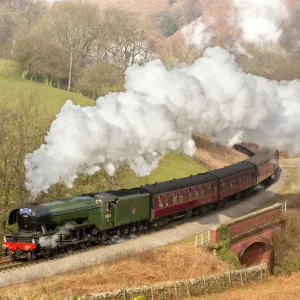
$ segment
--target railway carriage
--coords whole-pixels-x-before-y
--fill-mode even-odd
[[[257,184],[260,184],[273,175],[278,167],[278,159],[279,159],[278,155],[279,155],[278,151],[272,154],[270,152],[267,151],[258,153],[254,156],[249,158],[248,161],[256,166],[257,170]]]
[[[141,187],[151,194],[151,205],[152,209],[151,214],[151,219],[154,220],[162,218],[171,217],[173,218],[180,215],[191,215],[192,210],[197,207],[204,206],[208,204],[218,202],[218,195],[217,178],[208,173],[203,173],[179,179],[175,179],[170,181],[152,184]]]
[[[256,184],[256,167],[251,163],[247,161],[243,161],[227,167],[209,172],[211,174],[218,178],[219,184],[219,201],[226,201],[231,199],[234,197],[242,197],[245,192]]]

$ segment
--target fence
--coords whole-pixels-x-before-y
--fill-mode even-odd
[[[211,237],[210,230],[208,231],[196,236],[195,239],[195,247],[199,246],[198,245],[202,247],[205,245],[210,243],[211,239]]]
[[[285,214],[287,210],[287,201],[286,201],[282,203],[282,210]]]
[[[106,292],[95,295],[84,296],[76,299],[78,300],[131,300],[135,299],[152,300],[176,300],[193,297],[198,297],[205,294],[221,292],[232,287],[242,287],[252,283],[263,281],[269,274],[269,267],[265,262],[259,265],[245,269],[237,270],[232,270],[225,273],[194,278],[187,281],[177,281],[157,286],[144,286],[120,290],[112,292]]]

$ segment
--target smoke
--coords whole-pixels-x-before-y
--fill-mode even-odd
[[[238,24],[242,30],[242,38],[245,43],[263,43],[270,42],[277,43],[282,33],[281,25],[288,16],[287,4],[285,0],[233,0],[233,10],[237,13],[230,16],[236,16],[231,20],[232,24]]]
[[[39,243],[41,247],[48,248],[54,248],[57,246],[60,239],[60,235],[65,235],[69,234],[72,229],[74,228],[74,224],[70,223],[67,223],[59,229],[59,231],[53,235],[49,236],[42,237],[39,239]]]
[[[187,43],[195,46],[201,49],[213,45],[213,40],[219,41],[227,49],[232,53],[245,54],[247,44],[263,44],[270,43],[277,44],[282,36],[282,26],[289,16],[288,8],[286,0],[233,0],[230,4],[222,1],[218,2],[212,9],[210,2],[202,8],[208,22],[203,22],[203,16],[184,27],[181,31]],[[224,21],[224,13],[228,15]]]
[[[211,44],[213,38],[214,38],[215,34],[213,30],[212,29],[211,25],[215,22],[213,18],[210,18],[209,22],[205,23],[203,23],[202,17],[200,17],[189,24],[183,27],[181,31],[185,39],[188,44],[191,44],[201,49],[204,49]]]
[[[25,163],[26,171],[27,187],[34,197],[41,191],[47,191],[52,184],[62,181],[70,187],[79,172],[92,174],[102,168],[111,176],[120,165],[126,163],[140,176],[147,175],[156,168],[162,156],[168,151],[179,151],[192,156],[196,148],[191,137],[193,132],[212,133],[216,140],[225,144],[242,141],[258,143],[262,146],[294,150],[300,149],[300,81],[282,82],[271,81],[264,78],[243,73],[236,63],[233,56],[220,47],[208,48],[201,57],[190,66],[167,70],[160,60],[154,60],[143,66],[134,65],[126,70],[125,93],[111,93],[97,100],[96,106],[82,107],[67,101],[53,122],[46,138],[46,143],[32,153],[26,155]]]

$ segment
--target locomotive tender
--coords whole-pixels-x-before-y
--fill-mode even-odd
[[[112,237],[163,226],[171,220],[180,217],[196,215],[225,205],[228,200],[235,199],[241,199],[254,193],[257,186],[266,185],[274,178],[278,165],[279,155],[278,151],[267,151],[254,154],[246,160],[220,169],[183,178],[130,189],[87,194],[44,204],[32,204],[24,208],[13,210],[9,215],[9,225],[17,224],[18,232],[4,237],[2,246],[8,253],[13,260],[26,257],[30,262],[38,257],[46,257],[78,248],[84,248],[93,243],[101,243],[111,239]]]

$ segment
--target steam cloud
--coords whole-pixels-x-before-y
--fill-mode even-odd
[[[279,39],[282,33],[281,27],[282,23],[288,16],[288,12],[287,5],[285,0],[263,0],[265,1],[257,0],[233,0],[233,7],[237,12],[237,16],[238,22],[242,30],[242,36],[243,40],[247,43],[255,43],[274,42],[278,42]]]
[[[215,35],[215,34],[212,29],[211,25],[214,23],[214,19],[212,17],[210,20],[207,24],[203,23],[202,17],[200,17],[189,24],[183,27],[181,31],[184,36],[187,43],[195,46],[199,48],[204,49],[208,46],[209,46],[211,42]]]
[[[227,30],[231,30],[232,38],[226,41],[224,47],[233,53],[245,53],[244,45],[251,43],[258,44],[270,42],[277,43],[281,37],[282,31],[281,27],[283,23],[289,16],[286,0],[233,0],[231,8],[228,12],[228,19]],[[224,23],[221,28],[214,28],[214,19],[209,17],[208,22],[203,23],[202,17],[200,17],[184,27],[183,27],[181,31],[187,43],[202,49],[208,46],[212,46],[213,38],[223,38],[219,35],[224,35]],[[232,33],[237,31],[237,28],[241,28],[241,32],[239,38]]]
[[[40,243],[41,247],[50,248],[55,248],[58,244],[60,237],[60,235],[65,235],[69,234],[72,229],[74,228],[74,224],[70,223],[67,223],[59,229],[59,231],[53,235],[50,236],[50,235],[43,237],[42,236],[39,240],[39,245]]]
[[[212,133],[216,140],[226,144],[241,141],[256,142],[263,146],[294,150],[300,149],[300,81],[278,82],[243,73],[227,50],[217,47],[207,49],[202,57],[189,66],[167,70],[160,60],[154,60],[143,66],[134,65],[126,70],[125,93],[111,93],[97,100],[96,106],[82,107],[67,101],[54,121],[46,138],[46,144],[42,144],[40,148],[27,156],[25,160],[27,187],[35,197],[40,191],[47,191],[53,183],[63,182],[70,186],[80,171],[91,174],[101,169],[112,175],[121,164],[126,163],[140,176],[146,175],[156,168],[162,155],[169,151],[180,151],[190,155],[194,153],[195,147],[191,136],[193,132]]]

